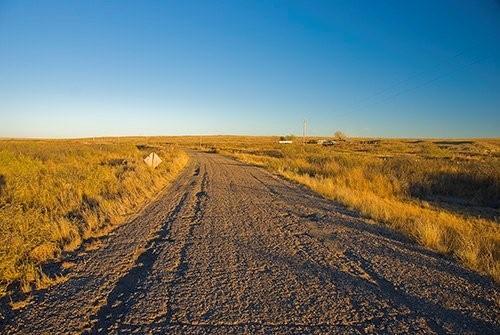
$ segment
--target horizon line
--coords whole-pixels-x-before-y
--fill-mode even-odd
[[[248,137],[270,137],[293,136],[299,139],[303,138],[303,135],[289,134],[282,135],[272,134],[262,135],[240,134],[184,134],[182,135],[105,135],[82,137],[39,137],[35,136],[31,137],[4,137],[0,136],[0,141],[19,140],[21,141],[26,140],[88,140],[122,138],[144,138],[167,137]],[[483,137],[479,136],[475,137],[428,137],[424,136],[420,137],[409,137],[387,136],[349,136],[347,133],[346,137],[352,139],[377,139],[422,140],[496,140],[500,140],[500,136],[496,137]],[[331,135],[312,135],[304,136],[307,138],[319,138],[323,137],[332,138],[336,136],[329,134]]]

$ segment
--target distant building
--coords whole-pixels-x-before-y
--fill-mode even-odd
[[[332,140],[324,140],[321,144],[321,145],[326,146],[332,146],[337,144],[337,142]]]
[[[311,139],[307,141],[306,140],[306,144],[315,144],[319,145],[328,146],[337,144],[337,142],[333,140],[325,139]]]
[[[291,140],[279,140],[279,144],[291,144],[294,142]]]

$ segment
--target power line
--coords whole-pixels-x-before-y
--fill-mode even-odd
[[[407,89],[396,92],[377,102],[377,104],[382,103],[397,97],[403,94],[419,89],[430,85],[435,82],[452,75],[467,67],[477,64],[489,58],[489,56],[482,58],[477,58],[471,62],[468,63],[452,71],[442,74],[436,76],[426,81],[419,85],[414,86]]]
[[[474,65],[486,60],[492,56],[488,56],[481,58],[477,58],[472,61],[465,64],[451,71],[445,72],[447,73],[437,75],[426,81],[418,85],[407,88],[393,93],[371,104],[366,105],[355,109],[337,116],[337,118],[346,116],[352,113],[357,111],[364,110],[375,105],[386,102],[399,96],[407,93],[430,85],[435,82],[452,75],[467,67]]]
[[[416,71],[410,74],[406,77],[397,81],[393,84],[361,100],[359,103],[363,103],[391,91],[392,90],[399,87],[413,79],[423,76],[427,72],[424,70]],[[471,47],[465,48],[457,52],[453,56],[449,57],[447,61],[443,61],[437,64],[432,68],[438,69],[444,65],[450,63],[457,58],[463,55]]]

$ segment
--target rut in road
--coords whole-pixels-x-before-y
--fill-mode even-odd
[[[322,198],[301,186],[285,181],[262,170],[215,154],[193,153],[191,163],[178,180],[134,219],[117,229],[113,235],[103,238],[103,248],[74,257],[75,266],[67,282],[35,294],[33,303],[20,311],[1,311],[5,318],[0,330],[8,334],[69,333],[113,334],[132,333],[212,334],[247,333],[306,334],[339,333],[462,333],[499,334],[499,289],[491,280],[469,271],[448,259],[416,245],[396,233],[366,221],[343,207]]]

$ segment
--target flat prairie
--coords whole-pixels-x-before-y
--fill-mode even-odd
[[[496,281],[500,281],[500,139],[395,139],[373,138],[342,138],[310,137],[305,140],[296,136],[291,144],[278,144],[278,137],[249,137],[213,136],[200,138],[192,137],[174,138],[170,141],[210,151],[223,153],[245,162],[264,167],[289,179],[305,185],[326,197],[337,201],[367,217],[406,234],[422,245],[442,253],[451,255],[470,268],[492,276]],[[326,145],[317,144],[322,140],[334,141]]]
[[[499,296],[498,287],[491,279],[473,272],[443,256],[413,242],[384,225],[375,224],[337,202],[326,199],[303,186],[276,176],[255,165],[236,161],[218,154],[189,151],[190,161],[176,181],[126,224],[117,227],[112,234],[96,239],[93,247],[65,259],[74,265],[67,269],[67,281],[30,293],[30,301],[10,303],[10,308],[0,309],[0,330],[8,334],[54,333],[113,334],[136,333],[209,334],[271,333],[275,334],[452,333],[498,334],[500,324],[497,317]]]
[[[205,136],[178,137],[121,138],[63,141],[3,141],[0,145],[1,200],[0,204],[2,285],[6,294],[0,301],[0,332],[9,334],[74,333],[111,334],[136,333],[215,334],[242,333],[310,334],[339,333],[452,333],[499,334],[499,307],[499,140],[336,139],[319,145],[321,138],[293,139],[293,144],[278,144],[278,137]],[[154,151],[164,160],[157,169],[147,168],[142,159]]]
[[[14,282],[19,290],[27,292],[34,288],[42,288],[65,278],[47,276],[41,266],[48,261],[58,259],[63,252],[77,250],[83,241],[105,234],[135,212],[173,179],[187,162],[187,155],[175,146],[150,142],[146,139],[109,139],[61,140],[0,140],[0,295],[7,293],[7,287]],[[160,155],[165,162],[154,170],[147,167],[141,160],[153,150]]]

